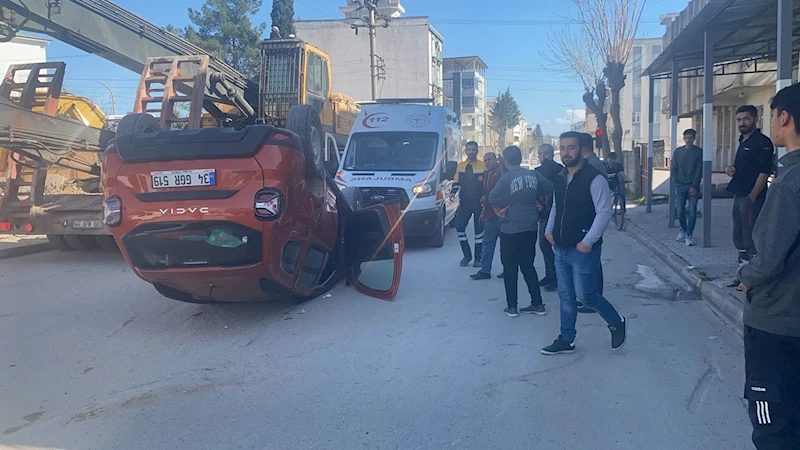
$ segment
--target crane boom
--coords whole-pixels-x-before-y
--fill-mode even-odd
[[[199,47],[107,0],[0,0],[1,15],[0,20],[0,42],[9,40],[19,31],[43,33],[86,52],[94,54],[139,74],[143,71],[148,57],[173,56],[208,55],[210,72],[219,74],[251,105],[258,105],[258,85],[228,64]],[[208,95],[213,98],[221,96],[217,90],[209,88]]]

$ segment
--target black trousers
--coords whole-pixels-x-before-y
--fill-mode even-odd
[[[752,440],[758,450],[800,450],[800,338],[777,335],[745,326],[744,337],[746,382],[744,395],[749,404],[749,414],[753,427]]]
[[[469,244],[466,232],[466,228],[470,220],[473,220],[475,235],[475,259],[480,260],[482,253],[482,246],[484,230],[483,222],[479,219],[482,212],[482,206],[480,200],[461,200],[454,221],[455,226],[464,257],[472,258],[472,251]]]
[[[501,259],[503,266],[504,282],[508,307],[518,307],[518,275],[521,271],[529,290],[532,305],[542,305],[542,299],[538,277],[534,264],[537,235],[537,231],[529,231],[524,233],[506,234],[501,232],[500,236],[501,244]]]
[[[539,233],[538,235],[539,245],[545,264],[545,279],[550,282],[556,282],[557,280],[555,268],[555,256],[551,243],[545,239],[547,220],[539,220]]]
[[[739,252],[739,263],[745,260],[749,261],[757,252],[755,248],[752,235],[754,225],[764,203],[764,198],[759,198],[753,203],[747,196],[743,197],[735,196],[732,214],[733,218],[733,237],[734,243]]]

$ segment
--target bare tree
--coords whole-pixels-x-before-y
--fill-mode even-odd
[[[647,0],[571,0],[578,11],[576,21],[581,27],[582,32],[589,37],[590,51],[597,52],[604,61],[603,74],[611,96],[610,111],[614,127],[612,135],[613,146],[616,151],[622,151],[622,127],[620,113],[620,92],[625,85],[625,67],[631,52],[633,41],[640,25],[642,13]]]
[[[548,44],[549,53],[541,53],[544,59],[550,64],[550,68],[571,78],[582,83],[585,89],[583,100],[588,111],[595,115],[602,134],[602,145],[604,156],[610,152],[607,123],[608,115],[605,111],[605,107],[608,93],[603,73],[604,62],[599,53],[593,50],[594,46],[591,42],[592,37],[585,32],[583,27],[579,28],[580,32],[574,33],[574,27],[567,27],[551,32]]]

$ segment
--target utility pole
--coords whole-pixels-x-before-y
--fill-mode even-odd
[[[357,1],[360,5],[357,10],[367,9],[368,14],[360,19],[364,24],[355,23],[350,26],[358,35],[358,28],[368,28],[369,32],[370,56],[371,92],[372,96],[372,100],[377,100],[378,94],[378,80],[382,77],[379,73],[380,67],[378,62],[379,58],[376,53],[376,30],[379,26],[376,21],[383,20],[384,24],[380,25],[384,28],[388,28],[390,20],[388,16],[377,14],[379,0],[363,0],[363,3]]]
[[[102,82],[98,81],[98,83],[105,87],[109,92],[111,97],[112,105],[112,114],[116,116],[116,103],[115,96],[113,91],[109,86]]]

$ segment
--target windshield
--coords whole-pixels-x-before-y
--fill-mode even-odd
[[[409,171],[418,172],[432,170],[436,161],[436,153],[439,136],[435,133],[405,132],[354,133],[350,141],[345,159],[344,170],[395,171]]]

